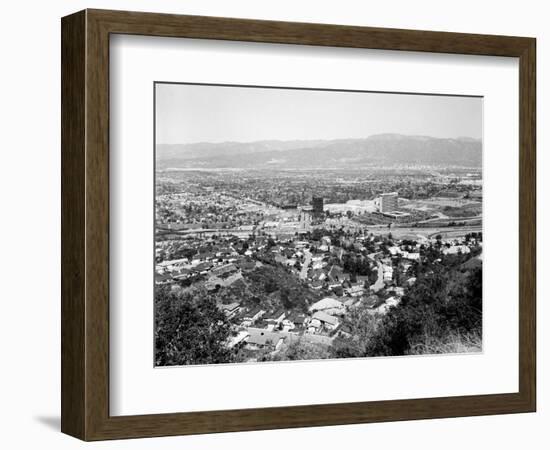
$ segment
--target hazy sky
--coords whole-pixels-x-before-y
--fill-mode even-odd
[[[287,140],[301,139],[363,138],[374,134],[393,133],[455,138],[460,136],[478,138],[482,136],[482,98],[376,93],[259,88],[170,84],[156,84],[156,142],[160,144],[236,141],[244,142],[273,139]]]

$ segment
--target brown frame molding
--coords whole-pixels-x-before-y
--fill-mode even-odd
[[[99,10],[85,10],[62,18],[62,347],[62,431],[84,440],[97,440],[346,424],[526,412],[536,411],[536,202],[536,39],[530,38],[283,22]],[[134,416],[109,416],[109,66],[109,34],[127,34],[360,48],[515,57],[520,60],[520,132],[519,149],[520,167],[519,238],[520,242],[519,275],[519,392],[506,394],[399,400]]]

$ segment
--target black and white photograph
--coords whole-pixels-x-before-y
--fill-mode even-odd
[[[482,352],[482,225],[483,97],[470,96],[250,86],[158,82],[154,84],[155,170],[154,285],[154,363],[155,367],[446,354]]]

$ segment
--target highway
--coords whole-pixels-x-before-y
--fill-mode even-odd
[[[376,235],[386,235],[390,233],[396,238],[402,239],[406,236],[425,238],[432,238],[439,234],[443,235],[450,234],[457,236],[462,236],[469,233],[476,232],[482,232],[482,225],[471,225],[447,227],[435,227],[431,228],[423,227],[416,227],[404,226],[406,227],[393,226],[389,229],[386,224],[385,226],[368,226],[367,229],[369,233],[371,232]]]

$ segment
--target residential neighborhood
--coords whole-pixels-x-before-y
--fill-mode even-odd
[[[450,220],[442,227],[441,215],[437,216],[439,228],[433,229],[409,223],[394,224],[377,210],[364,214],[332,213],[324,207],[322,199],[316,213],[310,205],[293,208],[282,208],[245,196],[238,197],[223,190],[215,192],[206,186],[200,195],[196,184],[180,183],[181,192],[176,192],[169,174],[163,173],[159,180],[159,191],[165,193],[157,196],[157,219],[155,283],[180,292],[193,292],[200,289],[212,298],[229,323],[231,330],[224,345],[237,354],[240,362],[254,362],[275,357],[297,343],[328,349],[336,339],[350,336],[348,320],[355,310],[360,309],[377,318],[384,316],[393,308],[397,308],[409,289],[413,288],[421,264],[437,264],[437,258],[432,262],[429,255],[452,256],[469,259],[481,266],[482,233],[478,225],[463,225],[459,228]],[[404,210],[409,201],[396,195],[397,200],[391,207]],[[377,225],[366,225],[365,220],[369,215],[378,220]]]

